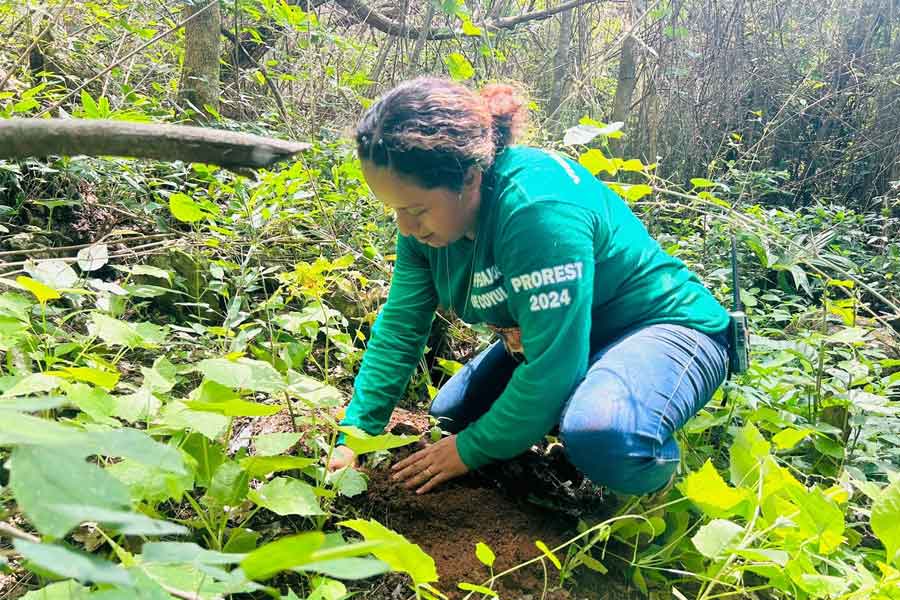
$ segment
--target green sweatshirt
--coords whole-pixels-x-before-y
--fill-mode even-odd
[[[445,248],[432,248],[408,236],[398,238],[396,263],[388,299],[376,321],[343,424],[356,426],[371,434],[381,434],[421,357],[437,305],[454,310],[464,321],[520,330],[524,358],[499,398],[486,414],[457,435],[457,448],[464,463],[471,469],[520,454],[547,434],[559,420],[563,406],[587,371],[589,353],[635,326],[659,323],[681,324],[711,334],[726,328],[729,316],[694,274],[679,260],[665,253],[622,199],[575,162],[554,153],[516,145],[503,151],[484,177],[475,241],[464,238]]]

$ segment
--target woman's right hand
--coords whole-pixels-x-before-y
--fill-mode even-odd
[[[344,445],[339,445],[333,449],[332,455],[327,465],[327,469],[330,471],[334,471],[348,466],[356,468],[356,453],[348,447]]]

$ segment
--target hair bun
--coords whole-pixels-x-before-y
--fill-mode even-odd
[[[492,117],[496,150],[498,152],[515,141],[524,129],[528,111],[524,97],[516,88],[507,84],[490,84],[480,89],[480,94],[485,102]]]

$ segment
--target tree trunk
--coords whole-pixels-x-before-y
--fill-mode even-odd
[[[188,22],[185,27],[185,44],[184,59],[179,87],[179,101],[184,103],[196,111],[195,120],[204,120],[207,115],[206,106],[211,107],[215,112],[219,110],[220,62],[220,42],[221,16],[218,0],[207,0],[206,2],[186,5],[183,10],[185,19],[201,11],[200,15]]]
[[[573,10],[571,9],[560,14],[560,28],[558,42],[553,64],[553,78],[551,92],[547,110],[551,123],[558,127],[560,121],[558,113],[561,105],[569,72],[569,52],[572,36]]]

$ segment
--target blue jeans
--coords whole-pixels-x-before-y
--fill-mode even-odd
[[[678,325],[660,324],[637,328],[609,344],[592,352],[587,373],[562,410],[559,423],[560,437],[570,461],[593,482],[627,494],[649,494],[667,485],[681,457],[674,434],[707,403],[726,376],[728,358],[724,333],[712,336]],[[485,413],[502,392],[519,362],[518,358],[508,353],[501,342],[497,342],[467,364],[444,385],[431,406],[431,414],[440,419],[443,430],[456,433]]]

